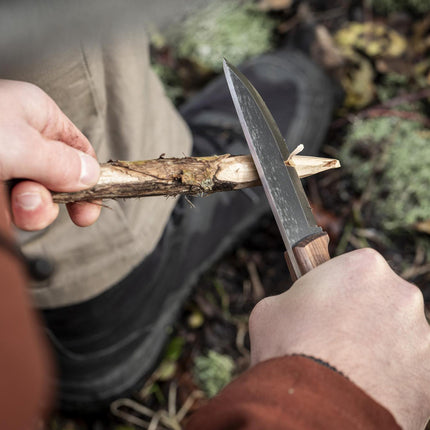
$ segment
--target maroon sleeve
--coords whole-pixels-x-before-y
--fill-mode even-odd
[[[0,246],[0,382],[1,386],[0,395],[0,428],[6,430],[27,430],[39,428],[41,420],[48,411],[51,398],[50,382],[51,374],[50,359],[39,322],[31,307],[26,289],[26,277],[22,265],[14,255],[3,246]],[[11,225],[7,211],[7,195],[4,186],[0,183],[0,234],[3,238],[12,241]]]
[[[274,430],[330,429],[369,430],[400,429],[392,415],[347,378],[325,366],[303,356],[285,356],[260,363],[243,374],[230,384],[218,395],[192,415],[188,423],[187,430]]]

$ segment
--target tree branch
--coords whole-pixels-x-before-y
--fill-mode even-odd
[[[126,161],[111,161],[101,165],[101,173],[98,183],[90,189],[72,193],[52,192],[54,203],[65,203],[105,199],[132,198],[148,196],[174,196],[179,194],[194,195],[210,194],[215,192],[235,190],[260,185],[260,180],[251,156],[232,156],[228,154],[218,156],[202,157],[162,158],[151,160],[130,162]],[[325,158],[300,156],[296,155],[290,158],[285,164],[295,167],[300,177],[309,176],[322,171],[339,167],[338,160]]]

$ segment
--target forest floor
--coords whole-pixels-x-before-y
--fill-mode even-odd
[[[358,2],[336,0],[301,2],[289,0],[262,0],[258,2],[230,2],[247,11],[249,20],[262,20],[259,25],[271,36],[255,40],[253,46],[261,45],[261,53],[290,42],[304,50],[343,86],[345,98],[342,107],[335,112],[321,155],[340,159],[344,167],[309,178],[306,183],[306,190],[318,223],[330,236],[330,250],[332,257],[354,249],[370,246],[382,253],[397,273],[422,288],[425,297],[430,299],[430,147],[430,90],[430,13],[430,3],[418,10],[406,1],[375,1],[373,9]],[[283,257],[284,246],[272,215],[267,215],[241,242],[201,277],[184,307],[181,318],[172,329],[171,339],[160,365],[141,390],[131,398],[116,400],[107,416],[90,419],[56,416],[48,427],[52,430],[83,430],[180,429],[185,416],[197,408],[231,379],[245,370],[249,364],[249,340],[247,324],[250,311],[262,297],[284,292],[292,283]],[[192,27],[170,40],[167,34],[153,34],[153,60],[171,98],[179,105],[220,73],[220,69],[200,53],[208,52],[187,41],[187,31],[196,34]],[[222,52],[233,64],[257,53],[245,52]],[[220,19],[211,15],[219,12],[207,10],[208,19]],[[232,46],[242,43],[232,38]],[[210,37],[216,44],[217,34]]]

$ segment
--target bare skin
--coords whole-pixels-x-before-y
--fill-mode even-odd
[[[423,429],[430,417],[430,328],[425,318],[423,296],[418,288],[397,276],[390,268],[381,255],[371,249],[363,249],[335,258],[313,270],[297,281],[289,291],[278,296],[263,299],[252,312],[250,320],[251,350],[252,365],[271,358],[294,353],[301,353],[320,358],[340,370],[372,397],[390,411],[401,426],[406,429]]]
[[[54,204],[48,190],[57,191],[78,191],[94,185],[99,178],[99,168],[94,150],[87,139],[62,112],[52,99],[38,87],[28,83],[4,80],[0,80],[0,152],[0,180],[22,178],[28,179],[17,184],[13,189],[11,195],[11,207],[13,220],[16,226],[25,230],[40,230],[52,223],[58,215],[58,205]],[[92,203],[67,205],[71,219],[79,226],[88,226],[95,222],[100,213],[100,206]]]

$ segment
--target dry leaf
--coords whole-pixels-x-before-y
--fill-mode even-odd
[[[373,58],[378,57],[399,57],[405,53],[408,45],[406,39],[396,31],[380,23],[368,22],[363,23],[352,23],[339,30],[335,35],[335,40],[339,47],[344,51],[353,51],[358,50]]]
[[[416,224],[415,227],[416,230],[427,234],[430,234],[430,220],[426,220],[428,221],[421,222]]]
[[[341,78],[341,82],[345,92],[344,106],[355,109],[360,109],[368,105],[373,100],[375,92],[374,79],[375,76],[373,68],[369,60],[362,56],[354,52],[350,52],[347,57],[347,65],[342,71]]]
[[[315,39],[311,47],[311,55],[315,62],[316,62],[326,69],[332,69],[340,67],[344,64],[344,59],[340,51],[326,27],[322,25],[317,25],[315,29]]]
[[[293,2],[292,0],[261,0],[258,5],[260,9],[264,11],[269,10],[279,10],[286,9],[290,8]]]

